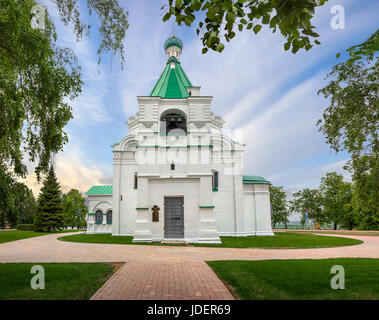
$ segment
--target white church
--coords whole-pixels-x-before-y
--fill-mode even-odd
[[[119,142],[113,145],[113,185],[91,187],[87,192],[89,203],[89,211],[87,221],[87,234],[108,233],[119,236],[133,236],[133,242],[183,241],[197,243],[221,243],[220,236],[272,236],[269,182],[261,177],[243,175],[243,158],[244,146],[241,134],[227,135],[223,129],[224,121],[220,116],[216,116],[211,110],[212,96],[201,96],[199,86],[194,86],[185,73],[180,60],[183,44],[179,38],[171,37],[164,44],[167,59],[165,67],[149,96],[138,96],[139,111],[127,121],[128,135]]]

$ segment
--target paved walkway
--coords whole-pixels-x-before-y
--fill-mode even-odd
[[[127,263],[90,299],[97,300],[134,300],[138,299],[145,300],[206,300],[210,299],[215,300],[230,300],[234,298],[225,287],[223,283],[206,263],[201,261],[179,262],[142,262],[132,261]]]
[[[204,261],[215,260],[255,260],[278,259],[315,259],[341,257],[356,257],[379,258],[379,237],[371,236],[344,235],[344,237],[364,240],[363,244],[354,246],[330,248],[306,249],[246,249],[224,248],[194,247],[172,247],[141,245],[96,244],[68,242],[56,240],[63,234],[52,234],[48,235],[0,244],[0,263],[11,262],[127,262],[92,298],[94,299],[232,299],[231,295],[219,279]]]

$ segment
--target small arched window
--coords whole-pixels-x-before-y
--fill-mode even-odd
[[[218,171],[214,170],[213,172],[212,181],[212,185],[213,191],[218,191],[219,182],[218,179],[219,181],[219,176]]]
[[[103,220],[103,214],[101,210],[97,210],[95,214],[95,220],[96,224],[102,224]]]
[[[136,172],[134,175],[134,189],[137,189],[138,187],[138,177]]]
[[[107,224],[112,224],[112,210],[109,210],[107,213]]]

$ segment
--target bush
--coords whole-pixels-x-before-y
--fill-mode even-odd
[[[24,231],[33,231],[33,224],[18,224],[16,227],[17,230]]]

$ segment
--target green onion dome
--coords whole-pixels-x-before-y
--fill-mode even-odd
[[[164,48],[165,50],[170,47],[175,46],[179,47],[181,49],[183,48],[183,44],[181,40],[179,39],[174,36],[166,40],[165,45],[164,43]]]

